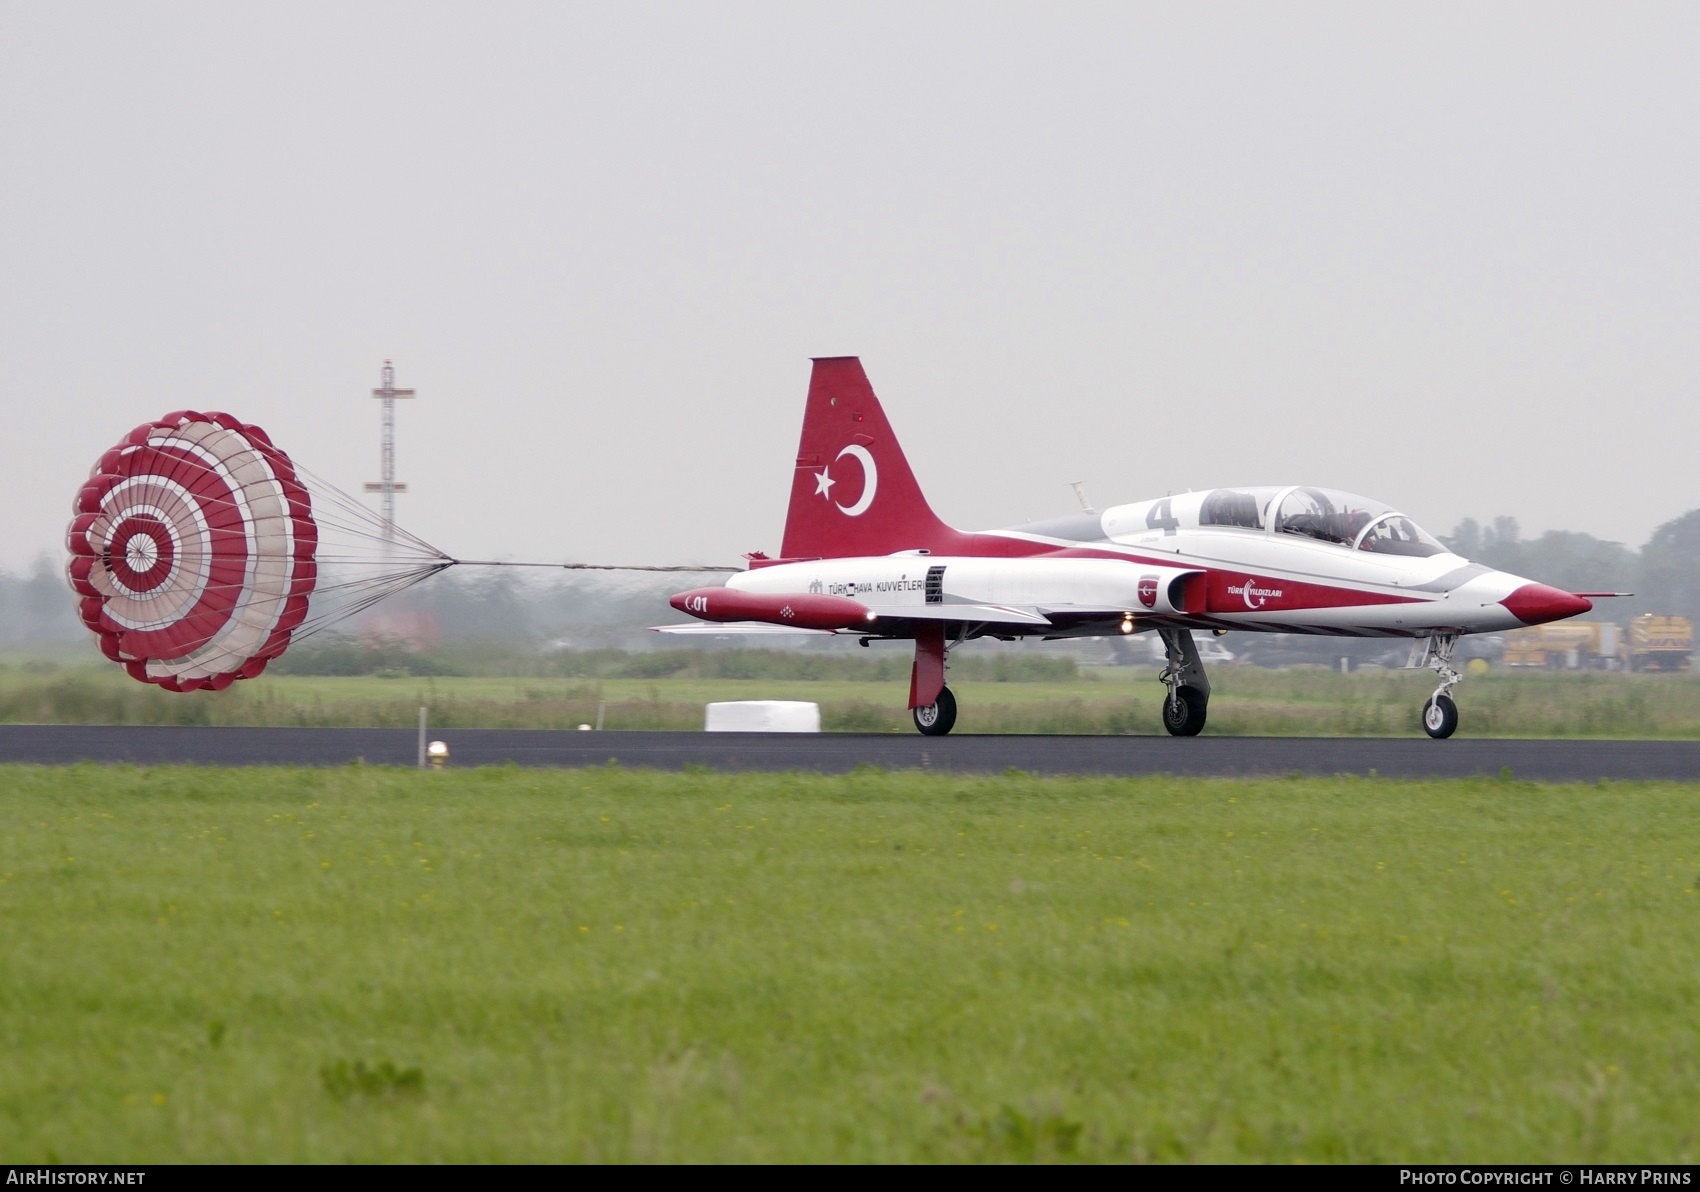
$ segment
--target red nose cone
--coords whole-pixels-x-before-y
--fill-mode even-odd
[[[1587,599],[1540,583],[1528,583],[1517,589],[1501,602],[1513,615],[1526,624],[1532,625],[1563,619],[1591,611],[1593,604]]]

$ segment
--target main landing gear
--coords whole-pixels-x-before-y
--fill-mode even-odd
[[[1165,645],[1167,664],[1158,677],[1168,688],[1162,711],[1163,726],[1173,736],[1196,736],[1205,725],[1210,686],[1190,630],[1183,628],[1159,628],[1158,632]]]
[[[912,717],[916,727],[923,735],[942,736],[950,732],[956,720],[957,712],[955,697],[947,687],[941,688],[935,701],[930,704],[913,708]]]
[[[1423,706],[1421,717],[1422,728],[1431,738],[1442,739],[1450,737],[1456,730],[1459,718],[1458,709],[1450,694],[1451,689],[1461,681],[1462,675],[1450,664],[1459,634],[1441,633],[1413,642],[1408,668],[1433,667],[1441,682]]]
[[[909,705],[916,728],[925,736],[942,736],[950,732],[956,722],[957,710],[955,698],[945,685],[948,650],[945,640],[944,625],[933,622],[918,629],[915,636],[916,653],[912,671]]]

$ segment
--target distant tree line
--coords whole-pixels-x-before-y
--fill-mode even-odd
[[[1632,599],[1602,604],[1601,612],[1616,619],[1644,611],[1700,617],[1700,512],[1698,508],[1658,527],[1640,551],[1584,533],[1551,530],[1534,539],[1522,539],[1516,518],[1498,517],[1485,526],[1467,517],[1442,542],[1467,559],[1570,591],[1633,591]]]
[[[902,681],[909,677],[912,654],[895,648],[880,651],[831,649],[781,651],[722,643],[714,649],[694,640],[673,648],[632,651],[621,649],[535,649],[522,642],[490,640],[416,649],[394,642],[366,642],[346,636],[323,633],[295,646],[268,669],[268,673],[337,676],[374,675],[379,677],[496,676],[574,679],[748,679]],[[1079,667],[1073,658],[1017,651],[953,654],[951,671],[955,677],[994,682],[1066,682],[1080,677]]]
[[[89,635],[77,615],[74,596],[69,588],[62,562],[43,553],[25,575],[0,570],[0,645],[68,643],[88,639]]]
[[[395,608],[417,612],[441,641],[514,639],[561,648],[647,648],[662,640],[646,627],[682,619],[667,603],[668,596],[680,589],[714,581],[711,576],[633,574],[610,576],[580,573],[550,574],[499,568],[452,570],[428,580],[400,597]],[[367,626],[357,621],[353,627],[357,631]]]

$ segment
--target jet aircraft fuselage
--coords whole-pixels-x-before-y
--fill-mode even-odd
[[[1191,628],[1361,636],[1426,637],[1438,631],[1465,633],[1497,632],[1588,611],[1587,599],[1465,560],[1424,536],[1374,543],[1377,526],[1366,526],[1361,541],[1320,539],[1272,520],[1259,527],[1198,526],[1198,508],[1222,495],[1262,500],[1258,507],[1325,496],[1356,515],[1376,507],[1363,499],[1315,488],[1217,490],[1132,504],[1057,522],[977,534],[975,538],[1007,544],[1005,555],[934,555],[918,551],[759,565],[728,580],[728,589],[761,594],[816,593],[855,599],[882,620],[933,617],[958,609],[952,618],[1052,637],[1100,635],[1127,619],[1135,632],[1171,625]],[[1151,528],[1152,521],[1180,523],[1171,529]]]
[[[1431,736],[1449,736],[1458,718],[1449,691],[1460,680],[1449,659],[1459,635],[1500,631],[1576,615],[1592,608],[1589,599],[1458,557],[1392,506],[1337,490],[1300,485],[1221,488],[1164,497],[1002,530],[964,533],[940,522],[925,501],[857,359],[816,360],[780,559],[752,554],[749,568],[718,587],[675,595],[673,606],[709,624],[659,627],[664,631],[849,633],[864,639],[913,638],[917,649],[909,702],[921,732],[948,732],[956,706],[944,683],[948,649],[970,638],[1060,638],[1158,632],[1167,646],[1165,726],[1176,735],[1193,735],[1203,726],[1210,687],[1191,637],[1193,629],[1413,638],[1413,665],[1433,665],[1442,681],[1424,708],[1422,723]]]

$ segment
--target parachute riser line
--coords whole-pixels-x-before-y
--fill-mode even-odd
[[[608,565],[601,564],[447,559],[447,565],[490,567],[519,567],[576,570],[697,573],[721,572],[734,573],[744,571],[743,567],[712,565]]]

